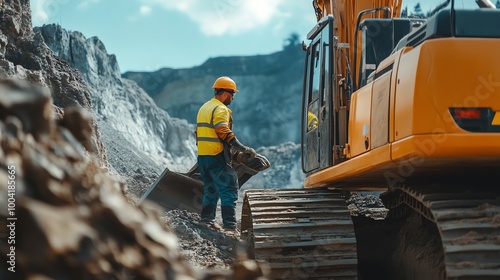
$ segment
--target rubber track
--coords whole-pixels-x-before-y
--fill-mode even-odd
[[[394,214],[397,208],[404,212],[402,205],[408,206],[436,224],[441,236],[445,259],[446,279],[500,279],[500,190],[493,188],[488,191],[482,191],[478,189],[467,189],[447,188],[432,186],[425,187],[402,187],[387,195],[381,196],[388,209]]]
[[[255,260],[266,261],[271,267],[270,279],[357,279],[357,259],[356,242],[353,224],[345,201],[346,197],[340,192],[328,190],[288,189],[279,190],[245,190],[241,223],[242,237],[250,242]]]

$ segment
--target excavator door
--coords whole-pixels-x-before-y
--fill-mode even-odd
[[[323,18],[307,36],[312,41],[307,50],[305,73],[304,80],[302,118],[303,116],[302,129],[302,165],[304,173],[308,173],[331,166],[333,163],[333,154],[332,149],[333,145],[332,128],[333,117],[332,110],[333,106],[332,97],[332,82],[331,78],[334,74],[332,64],[334,52],[333,51],[333,17],[329,16]]]

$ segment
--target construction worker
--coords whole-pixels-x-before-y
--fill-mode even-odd
[[[316,115],[309,111],[308,112],[308,121],[307,119],[308,127],[308,131],[309,131],[317,127],[318,123],[318,119],[317,119]]]
[[[215,228],[221,229],[215,222],[216,208],[219,198],[221,201],[221,212],[224,229],[230,231],[236,231],[236,203],[238,196],[238,178],[236,172],[231,166],[231,147],[237,151],[246,155],[247,158],[254,158],[256,154],[255,150],[245,146],[239,142],[232,130],[232,111],[228,108],[237,92],[236,84],[231,78],[223,76],[217,79],[212,86],[214,90],[214,97],[200,107],[197,117],[197,123],[196,132],[198,152],[198,166],[204,185],[204,192],[201,215],[201,221]]]

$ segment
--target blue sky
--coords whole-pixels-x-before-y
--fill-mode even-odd
[[[285,39],[293,32],[298,33],[303,41],[316,21],[310,0],[120,0],[30,0],[34,26],[50,23],[57,23],[67,30],[82,32],[86,38],[97,36],[104,44],[109,54],[116,54],[121,72],[132,71],[153,71],[163,67],[184,68],[200,65],[209,58],[221,56],[267,54],[281,50]],[[427,11],[426,3],[436,4],[437,0],[405,0],[403,6],[407,5],[411,12],[416,3],[422,3],[422,10]]]
[[[97,36],[105,45],[108,53],[116,55],[122,72],[133,70],[152,71],[163,67],[184,68],[199,65],[211,57],[239,55],[249,55],[273,53],[282,49],[284,41],[293,31],[304,37],[316,22],[311,1],[287,0],[122,0],[30,0],[34,26],[39,26],[45,23],[57,23],[67,30],[82,32],[86,38]]]

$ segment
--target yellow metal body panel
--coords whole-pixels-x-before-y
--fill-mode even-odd
[[[393,64],[393,68],[391,76],[390,88],[389,107],[389,142],[394,142],[396,133],[395,132],[395,99],[396,93],[395,95],[397,85],[400,81],[397,76],[398,69],[400,64],[400,59],[402,54],[404,50],[408,50],[411,48],[405,48],[407,49],[400,50],[383,61],[381,62],[381,66],[385,64],[385,63],[389,61]]]
[[[379,147],[388,143],[389,137],[389,108],[390,86],[392,70],[383,75],[378,79],[374,82],[373,87],[372,102],[371,115],[371,132],[370,147],[373,149]]]
[[[406,48],[401,56],[399,64],[401,68],[397,70],[396,90],[394,96],[393,107],[394,113],[393,117],[394,125],[394,134],[393,139],[398,140],[406,136],[411,135],[413,119],[413,113],[414,93],[416,86],[417,88],[415,77],[417,69],[419,55],[418,51],[411,52],[412,48]]]
[[[492,121],[492,125],[500,125],[500,112],[496,112],[494,117]]]
[[[392,156],[392,160],[396,161],[403,160],[410,158],[418,158],[427,161],[434,159],[443,159],[448,158],[450,162],[459,158],[463,159],[466,158],[474,161],[483,159],[495,158],[500,162],[500,135],[491,133],[462,133],[458,134],[441,134],[421,135],[411,136],[393,143],[391,151]]]
[[[349,123],[349,129],[348,142],[351,143],[350,148],[350,156],[353,157],[362,154],[370,149],[369,143],[370,141],[371,119],[371,115],[372,89],[371,84],[363,88],[352,95],[351,102],[351,111]]]
[[[483,107],[490,108],[494,111],[500,111],[500,56],[496,55],[500,47],[500,41],[496,39],[488,39],[449,38],[429,40],[425,42],[411,51],[402,54],[397,75],[398,83],[396,87],[395,106],[395,141],[413,135],[432,133],[458,133],[463,132],[453,120],[449,111],[449,107]],[[481,45],[481,52],[477,51],[477,45]]]
[[[372,150],[360,155],[355,158],[317,172],[312,175],[305,178],[304,183],[305,187],[307,188],[331,185],[333,179],[337,182],[349,182],[350,186],[354,186],[356,182],[356,175],[370,173],[372,179],[377,180],[384,171],[389,170],[395,167],[390,157],[390,145],[386,145],[379,148]],[[365,181],[367,178],[363,178]]]

